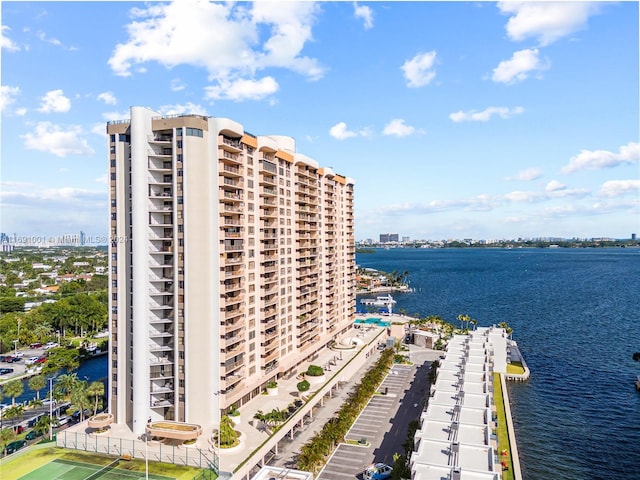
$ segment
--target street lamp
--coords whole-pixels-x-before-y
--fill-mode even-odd
[[[52,408],[53,404],[52,397],[52,392],[53,388],[52,385],[53,381],[53,377],[50,377],[49,380],[49,430],[50,442],[52,439],[52,433],[53,435],[52,426]]]
[[[14,350],[16,357],[17,355],[17,344],[19,341],[20,340],[16,339],[14,341],[13,339],[14,346]]]
[[[57,335],[58,345],[60,345],[60,332],[58,329],[56,332]]]

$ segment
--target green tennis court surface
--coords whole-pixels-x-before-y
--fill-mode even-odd
[[[57,459],[20,478],[19,480],[124,480],[146,480],[145,472],[138,472],[127,470],[119,469],[115,462],[109,466],[88,464],[61,459]],[[175,480],[171,477],[149,474],[148,478],[151,480]]]

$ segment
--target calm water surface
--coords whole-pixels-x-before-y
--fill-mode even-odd
[[[506,321],[513,329],[513,334],[532,372],[531,380],[521,383],[509,383],[508,387],[523,473],[525,480],[557,479],[574,480],[615,478],[640,479],[640,393],[635,391],[633,381],[640,372],[640,364],[632,360],[632,353],[640,350],[640,249],[403,249],[377,250],[375,254],[357,254],[358,265],[386,271],[408,272],[414,293],[393,296],[397,299],[396,311],[403,309],[409,314],[438,315],[453,323],[459,314],[470,314],[482,327]]]

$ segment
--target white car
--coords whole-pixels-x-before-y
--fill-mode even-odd
[[[30,357],[25,360],[25,364],[28,365],[35,364],[39,358],[38,356],[34,356]]]
[[[18,351],[12,354],[13,357],[22,357],[24,356],[24,352],[20,351]]]
[[[43,349],[47,350],[53,348],[60,346],[55,342],[47,342],[43,347]]]

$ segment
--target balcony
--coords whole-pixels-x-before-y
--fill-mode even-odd
[[[242,163],[242,158],[239,154],[230,152],[221,148],[219,150],[219,159],[225,163],[239,165]]]
[[[228,137],[223,135],[219,135],[218,140],[220,146],[226,151],[234,153],[238,153],[242,151],[242,145],[240,139]]]

